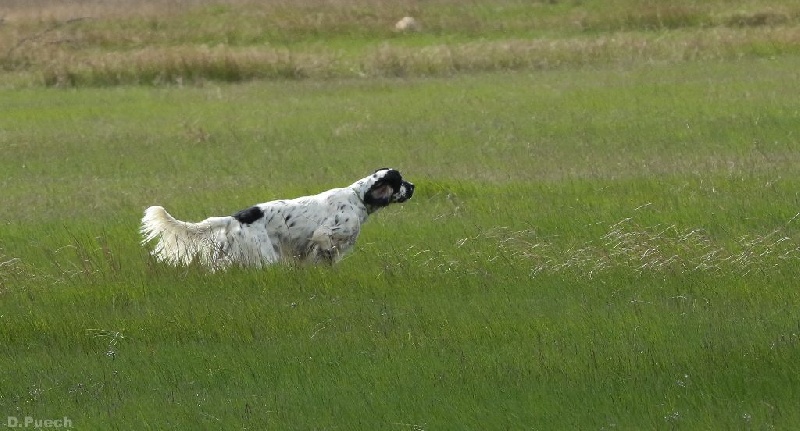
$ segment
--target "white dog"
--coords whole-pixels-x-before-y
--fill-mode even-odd
[[[323,262],[333,264],[352,248],[363,224],[371,213],[390,204],[403,202],[412,197],[415,185],[404,180],[398,170],[383,168],[345,188],[336,188],[314,195],[288,200],[280,200],[259,204],[238,212],[232,216],[212,217],[198,223],[183,222],[175,219],[161,206],[150,206],[145,212],[140,230],[144,237],[143,245],[158,239],[152,254],[158,260],[173,265],[187,265],[196,260],[214,270],[226,268],[231,265],[254,266],[258,267],[280,261],[293,260],[315,263]]]

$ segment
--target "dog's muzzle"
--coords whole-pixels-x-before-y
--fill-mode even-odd
[[[415,188],[414,184],[406,181],[403,181],[400,188],[398,192],[394,194],[393,198],[393,202],[397,203],[401,203],[406,201],[412,197]]]

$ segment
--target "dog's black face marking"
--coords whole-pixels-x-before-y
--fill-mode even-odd
[[[257,206],[252,206],[252,207],[242,210],[234,214],[233,217],[238,221],[243,224],[249,225],[253,223],[263,217],[264,217],[264,212]]]
[[[399,171],[387,168],[383,168],[376,171],[371,177],[374,181],[364,196],[364,203],[373,208],[369,211],[371,212],[380,207],[385,207],[392,203],[399,203],[404,202],[413,196],[414,186],[411,182],[404,181]]]

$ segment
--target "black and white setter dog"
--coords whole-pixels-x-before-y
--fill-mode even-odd
[[[145,212],[140,230],[144,238],[143,245],[158,239],[152,254],[157,260],[173,265],[188,265],[195,260],[213,270],[223,269],[231,265],[252,266],[258,267],[282,261],[298,260],[303,262],[332,264],[340,260],[354,245],[362,225],[372,213],[393,203],[401,203],[411,198],[414,191],[414,185],[404,180],[398,170],[383,168],[345,188],[336,188],[314,195],[287,200],[279,200],[258,204],[229,216],[208,218],[198,223],[193,223],[176,220],[161,206],[151,206]]]

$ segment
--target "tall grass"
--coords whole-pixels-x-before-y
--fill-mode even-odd
[[[534,73],[461,74],[449,79],[302,80],[234,85],[2,90],[0,169],[5,173],[0,233],[0,416],[70,419],[79,428],[312,428],[389,429],[468,428],[791,428],[798,423],[797,275],[797,152],[794,139],[797,58],[787,54],[774,59],[582,68]],[[369,169],[389,165],[400,168],[418,188],[411,202],[377,213],[365,226],[354,253],[332,268],[279,266],[256,270],[238,268],[211,274],[199,267],[173,268],[156,263],[139,244],[137,222],[146,205],[161,204],[186,221],[231,212],[259,201],[311,193],[346,184]]]
[[[476,254],[485,249],[488,254],[485,259],[513,259],[520,265],[530,265],[532,277],[542,273],[560,273],[566,271],[592,277],[600,273],[624,269],[643,274],[665,273],[670,274],[694,273],[731,274],[747,275],[752,272],[762,273],[781,267],[785,263],[800,259],[800,248],[791,230],[779,229],[763,234],[750,234],[736,238],[729,244],[716,242],[699,228],[680,228],[674,225],[666,226],[639,226],[631,216],[610,225],[607,233],[584,243],[567,247],[559,246],[560,237],[550,241],[543,241],[532,231],[511,231],[506,228],[493,229],[482,233],[477,237],[465,239],[460,245],[470,243],[477,248]]]

